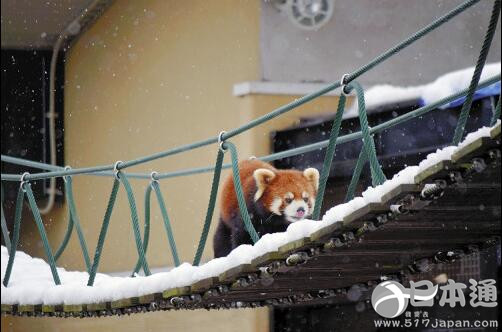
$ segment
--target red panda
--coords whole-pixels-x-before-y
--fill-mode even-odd
[[[255,159],[239,162],[240,177],[248,211],[255,229],[260,236],[267,233],[281,232],[286,230],[289,224],[303,219],[312,214],[319,183],[319,171],[314,168],[307,168],[303,172],[296,170],[279,170],[260,160]],[[221,193],[219,225],[214,236],[213,246],[215,257],[222,257],[227,255],[235,248],[242,244],[252,244],[252,240],[245,228],[240,212],[231,174],[225,181]]]

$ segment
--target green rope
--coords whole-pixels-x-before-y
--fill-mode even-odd
[[[469,92],[467,88],[443,98],[437,101],[374,126],[370,129],[370,133],[374,134],[421,116],[435,110],[439,107],[463,97]],[[328,139],[322,141],[287,150],[260,157],[257,159],[265,161],[272,161],[297,155],[325,148],[328,144]],[[181,170],[165,173],[159,173],[156,177],[158,180],[209,172],[214,172],[214,166],[207,166]],[[28,160],[1,155],[2,161],[16,164],[45,169],[38,162],[31,166],[32,161]],[[362,138],[361,131],[341,136],[337,139],[337,145],[347,143]],[[500,81],[500,73],[485,80],[478,85],[478,89],[484,88],[490,85]],[[21,176],[17,174],[1,174],[1,181],[20,181]],[[146,179],[150,179],[150,174],[138,173],[128,173],[129,178]],[[226,169],[231,168],[231,164],[224,164],[221,169]],[[85,175],[104,175],[104,173],[93,173]],[[48,164],[46,169],[53,169]],[[39,174],[49,174],[47,172]]]
[[[94,283],[95,277],[100,260],[110,220],[119,187],[119,182],[117,178],[115,178],[113,184],[112,190],[109,199],[107,207],[99,235],[94,257],[90,272],[88,281],[87,286],[92,286]]]
[[[37,226],[39,232],[42,240],[43,245],[53,277],[53,279],[56,285],[60,285],[61,284],[57,270],[55,260],[51,250],[45,229],[43,222],[32,191],[30,183],[24,183],[26,196]]]
[[[366,152],[364,146],[361,149],[359,156],[357,160],[351,180],[347,190],[345,201],[346,202],[347,202],[353,199],[355,195],[355,191],[363,168],[368,159],[367,153]]]
[[[315,202],[313,214],[313,219],[317,221],[320,217],[321,207],[323,202],[325,189],[331,168],[332,161],[335,153],[336,143],[338,136],[346,101],[346,98],[344,94],[342,94],[339,99],[338,106],[333,123],[331,130],[327,148],[319,181],[319,186]]]
[[[387,121],[370,128],[370,134],[374,134],[393,127],[436,110],[440,107],[465,96],[469,90],[467,88],[443,98],[437,101],[391,119]],[[322,141],[279,152],[264,156],[256,158],[264,161],[272,161],[322,149],[328,145],[329,140],[327,139]],[[155,177],[158,179],[165,179],[196,174],[200,174],[208,172],[214,172],[215,166],[201,167],[186,169],[165,173],[160,173]],[[362,133],[363,132],[359,131],[338,137],[337,141],[337,145],[346,143],[363,138]],[[485,80],[479,84],[478,88],[481,89],[500,81],[500,73]],[[151,175],[140,173],[128,173],[128,176],[140,179],[149,179]],[[4,180],[19,180],[19,174],[9,179],[1,178]],[[222,169],[227,169],[231,168],[231,164],[222,164]],[[4,177],[9,175],[1,175]]]
[[[501,112],[501,100],[500,95],[497,104],[495,108],[490,122],[490,126],[494,126],[499,118],[500,118]]]
[[[454,134],[452,145],[458,145],[462,138],[472,104],[474,94],[478,85],[479,81],[495,32],[499,17],[501,6],[501,0],[495,0],[494,3],[489,24],[475,68],[469,87],[469,91],[463,104]]]
[[[468,0],[458,6],[429,24],[406,39],[388,50],[355,71],[347,77],[346,84],[368,71],[372,68],[409,46],[427,34],[480,1],[481,0]],[[226,140],[272,119],[282,114],[290,111],[314,99],[340,87],[340,82],[335,82],[320,90],[297,99],[245,124],[222,135],[221,139]],[[122,169],[154,160],[177,154],[218,142],[218,137],[213,137],[208,139],[184,145],[154,154],[122,163],[119,169]],[[106,165],[63,171],[54,171],[27,175],[25,180],[33,180],[70,175],[88,173],[96,173],[113,170],[115,165]]]
[[[259,236],[256,231],[253,225],[248,212],[240,178],[240,175],[238,165],[238,161],[237,150],[234,144],[230,142],[225,142],[221,145],[224,150],[229,149],[231,153],[232,168],[233,174],[234,186],[238,202],[240,213],[242,218],[244,222],[245,227],[254,244],[259,240]]]
[[[145,255],[143,245],[139,228],[139,224],[136,206],[134,196],[129,182],[126,175],[120,172],[117,175],[120,181],[123,185],[126,191],[130,207],[132,225],[138,254],[143,270],[146,276],[151,275]]]
[[[174,262],[175,266],[179,266],[180,262],[172,229],[170,221],[165,204],[158,182],[159,181],[153,181],[151,185],[155,191],[161,212],[163,218],[164,224],[169,242]]]
[[[159,186],[157,180],[155,180],[145,189],[145,224],[143,244],[143,250],[146,255],[149,240],[150,226],[150,209],[151,195],[152,187],[155,191],[160,208],[171,249],[175,266],[179,266],[180,262],[172,230],[170,221]],[[138,272],[142,265],[141,260],[139,258],[134,269],[133,274],[134,276]]]
[[[152,188],[149,184],[146,188],[145,192],[144,203],[145,208],[144,213],[145,219],[144,228],[143,249],[146,255],[149,241],[150,227],[150,202],[151,192]],[[133,275],[137,274],[141,268],[141,262],[139,258],[138,259],[136,265],[133,271]]]
[[[210,196],[202,231],[199,242],[193,262],[194,267],[195,266],[199,265],[204,249],[211,223],[215,205],[217,195],[221,172],[223,159],[224,155],[223,151],[219,148],[217,155],[213,176]]]
[[[24,199],[24,189],[20,185],[17,195],[15,213],[13,231],[11,246],[11,249],[9,253],[9,257],[3,281],[3,285],[7,288],[9,281],[13,265],[19,240],[20,228]]]
[[[9,232],[6,221],[4,213],[3,205],[4,199],[4,193],[3,182],[1,185],[1,206],[0,204],[1,210],[1,228],[2,234],[6,248],[7,248],[8,254],[10,251],[11,243],[10,241]]]
[[[145,225],[143,245],[143,249],[146,255],[148,245],[150,228],[150,200],[152,188],[155,190],[164,223],[165,228],[168,239],[171,249],[175,266],[179,266],[180,262],[174,238],[170,221],[164,201],[157,181],[155,180],[146,188],[145,195]],[[138,260],[133,274],[137,273],[141,266],[141,262],[139,258]]]
[[[383,53],[355,71],[347,77],[346,83],[348,83],[399,52],[412,44],[451,19],[464,11],[479,2],[481,0],[468,0],[453,9],[444,15],[435,20],[406,39]],[[336,82],[317,92],[307,95],[296,100],[256,119],[251,121],[247,124],[233,130],[229,131],[222,136],[222,140],[226,140],[271,119],[291,110],[317,97],[341,86],[340,82]]]
[[[80,245],[83,255],[87,271],[89,271],[91,264],[85,239],[80,223],[76,210],[75,201],[73,196],[72,181],[72,177],[66,177],[65,186],[65,190],[70,212],[74,225],[76,229]]]
[[[457,15],[465,11],[465,10],[479,2],[481,0],[475,0],[471,1],[466,1],[447,13],[413,34],[406,39],[378,56],[368,63],[358,69],[348,76],[345,83],[348,83],[371,69],[402,50],[416,41],[420,39],[443,24],[447,22]]]
[[[385,182],[386,178],[379,163],[376,155],[376,151],[373,138],[370,133],[366,111],[365,106],[364,92],[361,86],[358,82],[354,81],[347,86],[351,88],[355,89],[357,97],[358,103],[358,110],[363,142],[364,148],[369,160],[372,178],[372,182],[373,186],[377,186]]]
[[[74,227],[74,223],[70,210],[68,210],[67,217],[68,221],[67,228],[64,235],[63,239],[60,245],[54,254],[55,261],[57,261],[60,257],[66,248],[71,236]]]

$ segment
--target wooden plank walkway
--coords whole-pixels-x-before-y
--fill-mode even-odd
[[[500,195],[501,189],[500,124],[492,130],[490,138],[481,138],[464,147],[452,156],[451,160],[439,162],[417,175],[414,185],[402,185],[385,196],[382,204],[369,204],[351,214],[340,223],[326,227],[308,237],[287,244],[254,260],[249,264],[234,267],[218,276],[199,281],[191,286],[165,290],[164,292],[110,302],[93,304],[51,306],[47,305],[2,305],[2,314],[35,316],[78,317],[117,315],[160,310],[191,309],[221,309],[275,305],[341,303],[354,298],[363,299],[368,297],[372,288],[381,281],[387,279],[402,280],[405,275],[423,272],[429,265],[452,261],[494,245],[500,241],[501,215]]]

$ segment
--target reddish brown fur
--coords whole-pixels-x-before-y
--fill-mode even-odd
[[[294,194],[294,199],[302,199],[302,192],[307,191],[312,198],[317,194],[315,185],[306,178],[301,171],[293,170],[277,170],[269,164],[259,160],[246,160],[239,163],[240,178],[242,183],[244,194],[246,198],[254,199],[252,191],[256,189],[255,180],[252,173],[257,169],[263,168],[273,171],[276,175],[268,184],[260,200],[268,210],[275,197],[284,198],[285,193],[290,192]],[[225,180],[221,194],[221,218],[226,223],[238,209],[238,203],[234,188],[233,179],[231,175]]]
[[[257,169],[264,168],[276,172],[277,170],[269,164],[254,158],[253,160],[247,160],[239,162],[239,171],[245,197],[247,197],[249,192],[255,186],[254,183],[253,172]],[[229,175],[226,179],[223,185],[220,202],[221,217],[224,221],[229,220],[233,211],[238,211],[238,202],[236,197],[232,175]]]

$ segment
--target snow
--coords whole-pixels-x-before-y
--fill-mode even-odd
[[[413,100],[418,100],[422,106],[434,103],[448,96],[459,92],[464,89],[468,88],[474,71],[474,67],[470,67],[442,75],[432,82],[428,84],[418,86],[404,87],[395,86],[386,84],[374,86],[365,92],[365,100],[366,108],[370,109],[389,104]],[[501,72],[501,62],[498,63],[486,64],[483,69],[480,80],[482,81],[500,74]],[[477,92],[481,96],[483,91],[491,95],[500,93],[500,82],[498,82]],[[344,118],[358,117],[357,100],[344,114]],[[458,106],[463,99],[462,98],[449,104],[443,105],[442,109],[454,106]]]
[[[366,110],[367,109],[372,109],[380,106],[387,105],[391,103],[395,103],[412,100],[416,100],[420,98],[424,89],[423,86],[402,87],[386,84],[373,86],[364,92]],[[352,118],[358,116],[358,103],[356,99],[350,108],[344,112],[343,118]]]
[[[464,89],[468,88],[474,71],[474,67],[470,67],[468,68],[456,71],[443,75],[430,84],[425,86],[421,97],[423,100],[425,105],[436,102],[448,96],[459,92]],[[480,79],[482,81],[495,76],[501,73],[501,62],[498,63],[488,64],[484,66]],[[449,106],[444,106],[442,107],[446,108]]]
[[[442,160],[449,159],[458,149],[480,137],[489,137],[491,128],[485,127],[473,133],[469,134],[459,147],[447,147],[431,154],[417,166],[409,166],[381,185],[369,188],[359,196],[346,203],[338,205],[328,210],[321,221],[304,220],[290,224],[286,232],[265,235],[254,245],[242,245],[235,249],[226,257],[214,259],[200,266],[193,266],[188,263],[184,263],[168,272],[159,272],[147,277],[139,276],[133,278],[112,276],[100,273],[96,275],[95,283],[93,287],[86,286],[88,277],[87,272],[69,271],[58,267],[58,271],[62,285],[55,286],[48,264],[41,259],[32,257],[21,251],[17,251],[8,288],[1,285],[1,304],[72,304],[97,303],[150,294],[178,287],[187,286],[206,278],[215,277],[233,267],[251,262],[255,258],[268,252],[275,251],[282,245],[307,236],[320,229],[343,220],[347,216],[358,209],[369,203],[380,202],[382,196],[402,184],[413,184],[415,176],[421,171]],[[1,246],[1,269],[2,279],[5,274],[8,258],[7,248]],[[496,126],[500,126],[499,119]]]

